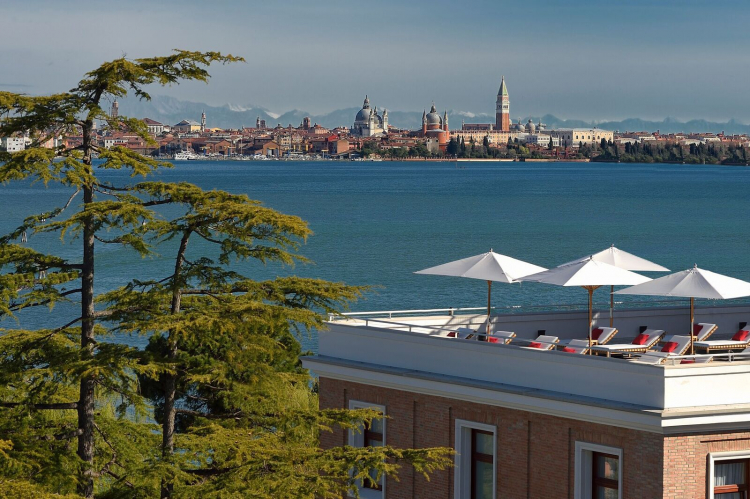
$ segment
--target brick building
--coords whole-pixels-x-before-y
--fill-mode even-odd
[[[434,473],[428,481],[404,467],[397,480],[385,476],[379,489],[362,487],[362,498],[598,498],[731,499],[748,497],[750,453],[750,354],[715,354],[705,364],[706,356],[679,355],[654,366],[637,357],[617,358],[526,348],[542,328],[564,338],[580,337],[587,320],[586,312],[571,312],[493,316],[492,330],[514,331],[518,335],[508,345],[448,337],[448,333],[466,325],[481,332],[484,316],[460,315],[452,310],[444,315],[391,317],[361,316],[332,321],[329,330],[320,332],[318,355],[302,359],[305,365],[319,376],[321,407],[373,407],[386,415],[369,441],[373,428],[361,434],[340,430],[321,435],[322,446],[388,444],[399,448],[450,446],[457,451],[454,468]],[[618,311],[616,343],[630,343],[644,323],[676,333],[685,328],[686,316],[684,308]],[[730,337],[750,314],[749,306],[705,307],[697,311],[698,320],[719,325],[711,340]]]

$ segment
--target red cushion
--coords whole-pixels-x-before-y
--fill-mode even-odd
[[[529,346],[533,348],[542,348],[542,343],[538,342],[531,342]]]
[[[592,330],[592,339],[597,341],[603,332],[603,329],[599,328],[596,328]]]
[[[694,324],[693,327],[693,334],[694,336],[698,336],[703,328],[704,327],[700,324]]]
[[[750,331],[746,330],[739,330],[732,338],[733,341],[746,341],[748,337],[749,334],[750,336]]]
[[[641,333],[632,341],[633,346],[634,345],[645,345],[648,341],[650,335],[648,335]]]
[[[447,337],[456,338],[457,336],[457,332],[449,332],[447,335]]]
[[[500,341],[500,339],[496,337],[488,337],[487,340],[487,342],[492,343],[499,343]]]
[[[693,359],[682,359],[680,363],[681,364],[690,364],[695,363],[695,360]]]
[[[666,353],[670,353],[674,352],[677,348],[679,343],[675,342],[666,342],[663,347],[661,351],[662,352]]]
[[[564,352],[572,353],[576,353],[576,350],[572,348],[568,347],[565,347],[561,350]]]

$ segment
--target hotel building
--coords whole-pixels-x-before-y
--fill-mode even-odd
[[[587,312],[516,313],[492,316],[491,331],[512,331],[518,335],[507,344],[478,341],[487,317],[450,310],[411,313],[371,313],[331,319],[328,330],[320,331],[318,355],[303,358],[303,364],[319,376],[321,408],[375,408],[388,417],[359,434],[339,430],[321,435],[323,447],[347,445],[390,445],[403,448],[450,447],[456,450],[455,467],[434,473],[428,481],[406,466],[394,477],[384,476],[377,487],[360,490],[363,498],[573,498],[724,499],[747,498],[750,475],[750,354],[729,353],[699,356],[673,356],[658,364],[638,363],[638,355],[620,358],[530,348],[540,333],[565,338],[586,338]],[[686,307],[616,310],[617,337],[609,343],[630,344],[646,326],[677,335],[690,329]],[[698,307],[695,320],[719,326],[711,339],[729,338],[739,328],[745,328],[750,312],[748,305]],[[469,327],[478,332],[472,340],[455,337],[459,327]],[[593,316],[600,323],[608,322],[607,312]]]

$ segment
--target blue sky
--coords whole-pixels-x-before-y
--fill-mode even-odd
[[[211,84],[186,84],[154,92],[211,104],[260,105],[278,113],[295,108],[317,113],[360,105],[366,93],[377,106],[400,110],[421,110],[434,100],[437,106],[458,111],[494,113],[494,101],[501,75],[505,75],[510,93],[512,117],[551,113],[560,117],[601,120],[635,117],[750,121],[750,101],[747,97],[750,77],[750,4],[740,1],[534,1],[513,2],[469,0],[462,2],[384,0],[365,2],[355,0],[289,1],[174,1],[4,0],[3,27],[0,36],[0,89],[38,94],[71,89],[85,72],[112,58],[160,55],[174,48],[223,51],[245,57],[248,63],[213,68]]]

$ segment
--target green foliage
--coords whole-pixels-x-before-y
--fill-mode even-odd
[[[23,180],[57,185],[71,191],[65,206],[26,218],[15,230],[0,239],[0,319],[16,321],[14,329],[0,329],[0,495],[15,497],[68,497],[74,494],[100,498],[179,497],[340,497],[371,470],[394,475],[404,462],[425,474],[450,465],[447,449],[348,448],[320,450],[317,436],[336,427],[355,430],[376,416],[373,411],[319,410],[309,375],[301,366],[299,338],[360,296],[365,289],[316,279],[288,277],[259,282],[244,273],[250,261],[286,265],[308,262],[297,250],[312,232],[302,219],[274,211],[240,194],[203,190],[193,184],[150,181],[149,175],[169,165],[118,147],[101,151],[92,140],[94,121],[146,137],[143,123],[126,117],[109,118],[102,107],[102,99],[132,94],[148,100],[147,84],[173,84],[185,79],[206,81],[208,64],[236,62],[241,59],[216,53],[178,51],[168,57],[112,61],[91,72],[71,92],[38,98],[0,91],[0,135],[27,132],[36,140],[27,150],[0,156],[0,182]],[[137,276],[118,288],[102,292],[93,262],[99,245],[117,245],[144,257],[166,259],[171,270],[160,276]],[[33,249],[35,235],[55,233],[81,251],[69,259]],[[36,329],[25,327],[23,310],[47,306],[58,327]],[[41,143],[62,133],[82,133],[83,144],[71,149],[46,150]],[[110,341],[114,335],[143,335],[149,340],[144,350]],[[130,177],[115,185],[102,181],[96,172],[108,169],[129,171]],[[55,315],[54,306],[63,302],[80,306],[80,315],[72,318]]]

